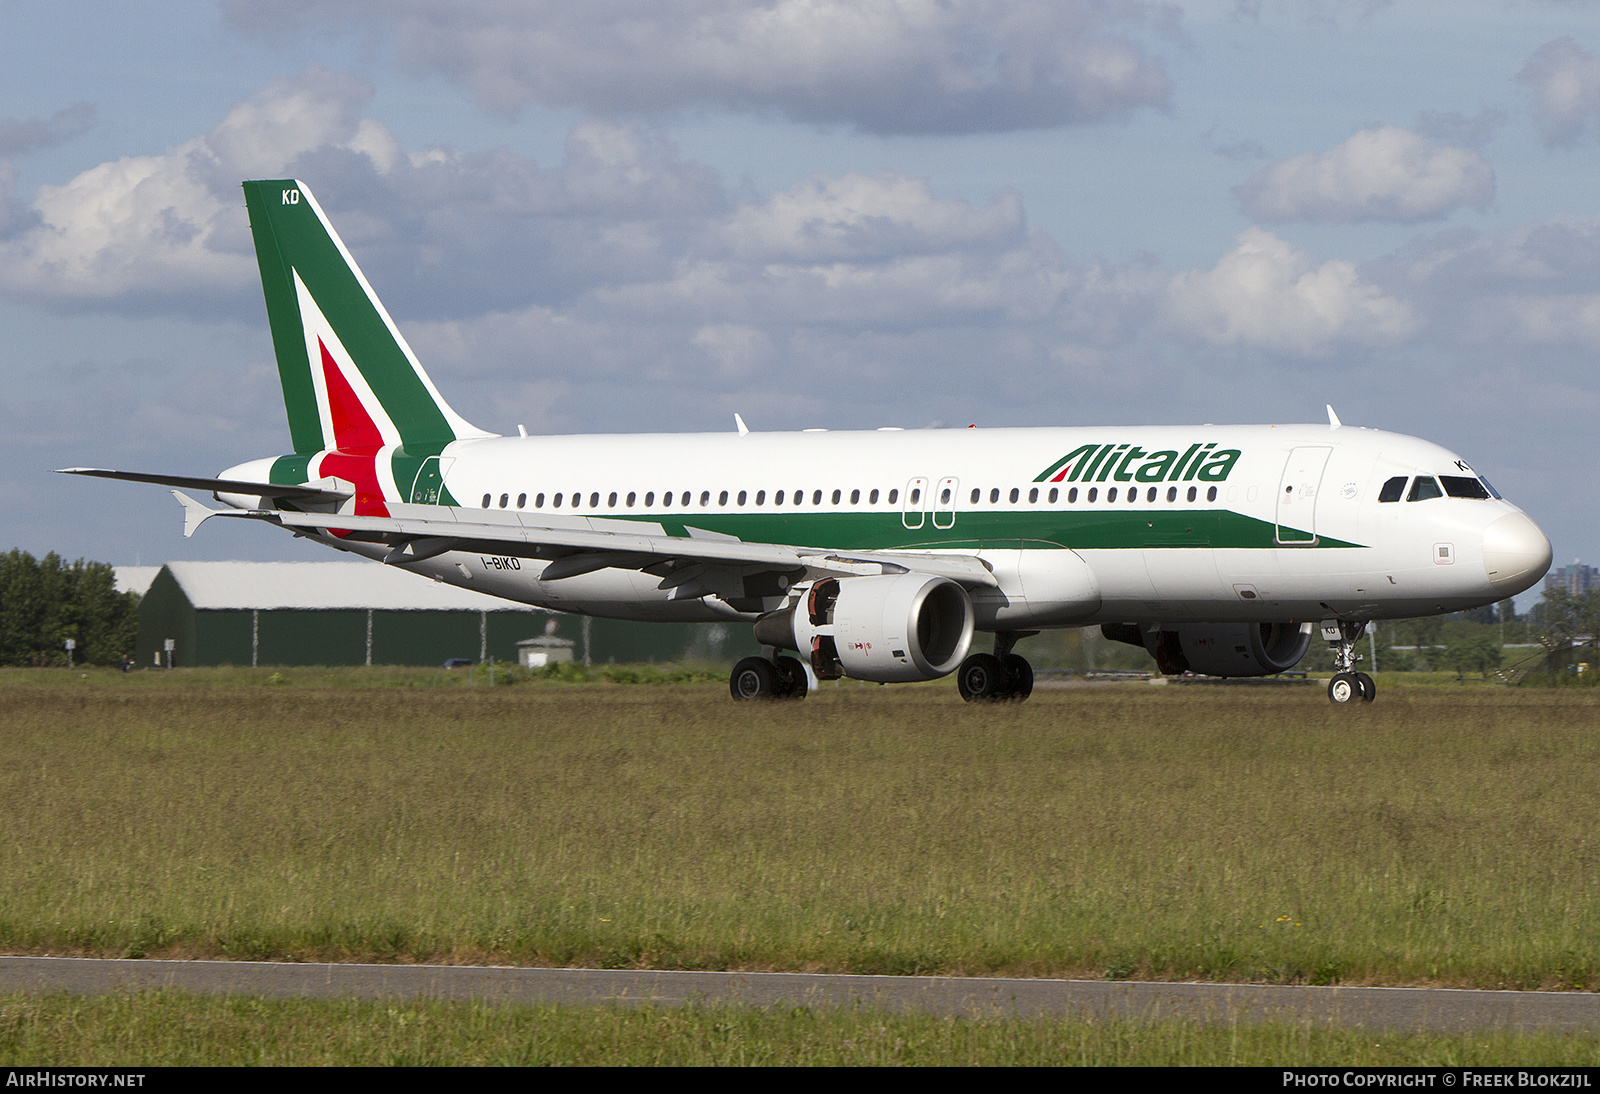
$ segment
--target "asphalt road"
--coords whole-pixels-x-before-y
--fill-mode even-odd
[[[0,991],[95,993],[170,988],[200,993],[286,998],[436,999],[498,1002],[677,1006],[696,1003],[760,1006],[847,1006],[861,1004],[950,1015],[1000,1015],[1026,1017],[1075,1014],[1124,1018],[1182,1017],[1207,1022],[1309,1022],[1318,1026],[1359,1026],[1376,1030],[1600,1030],[1600,994],[1403,988],[1281,986],[1018,979],[440,966],[0,957]]]

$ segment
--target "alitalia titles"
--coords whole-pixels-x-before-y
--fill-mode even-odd
[[[1242,453],[1236,449],[1219,449],[1212,443],[1192,444],[1182,453],[1174,449],[1147,452],[1139,446],[1125,443],[1119,444],[1083,445],[1060,458],[1035,477],[1034,482],[1130,482],[1151,483],[1189,481],[1218,482],[1226,480]]]

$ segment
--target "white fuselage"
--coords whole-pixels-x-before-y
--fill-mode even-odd
[[[579,527],[861,551],[945,552],[975,555],[991,567],[1000,587],[973,592],[979,628],[1013,630],[1124,621],[1216,622],[1397,618],[1467,609],[1507,598],[1537,582],[1551,561],[1548,540],[1519,509],[1498,497],[1443,496],[1380,502],[1382,485],[1396,478],[1477,477],[1457,455],[1415,438],[1358,427],[1280,426],[1060,428],[490,438],[454,442],[440,455],[437,474],[466,517],[534,527]],[[546,582],[544,561],[451,550],[406,568],[507,599],[567,611],[642,620],[750,619],[780,603],[772,589],[742,597],[669,587],[637,569],[603,569]],[[414,511],[410,485],[390,476],[382,485],[392,511]],[[388,548],[323,536],[332,545],[381,558]],[[261,476],[258,461],[228,471],[228,477]],[[260,499],[221,496],[232,505],[257,506]]]

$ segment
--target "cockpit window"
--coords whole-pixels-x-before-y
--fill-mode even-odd
[[[1497,500],[1503,500],[1501,495],[1486,478],[1480,476],[1479,479],[1492,497]]]
[[[1408,476],[1397,476],[1389,479],[1385,482],[1380,492],[1378,501],[1386,503],[1397,502],[1401,500],[1408,480]]]
[[[1407,502],[1413,502],[1442,497],[1443,493],[1437,481],[1432,476],[1418,476],[1414,481],[1407,498]]]
[[[1440,476],[1447,495],[1454,498],[1466,498],[1482,500],[1488,500],[1490,496],[1482,483],[1473,476]]]

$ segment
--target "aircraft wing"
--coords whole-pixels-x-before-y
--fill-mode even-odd
[[[391,547],[383,562],[402,565],[454,551],[547,560],[541,580],[552,581],[609,568],[640,570],[661,578],[663,590],[694,581],[708,568],[736,568],[749,573],[768,571],[813,577],[915,572],[945,577],[970,587],[994,587],[999,583],[986,565],[973,555],[907,551],[843,550],[750,542],[686,526],[687,535],[670,535],[661,524],[617,519],[574,517],[391,503],[389,517],[278,510],[213,510],[174,490],[186,511],[186,536],[211,516],[235,516],[264,520],[298,532],[342,532],[347,541],[381,543]]]

